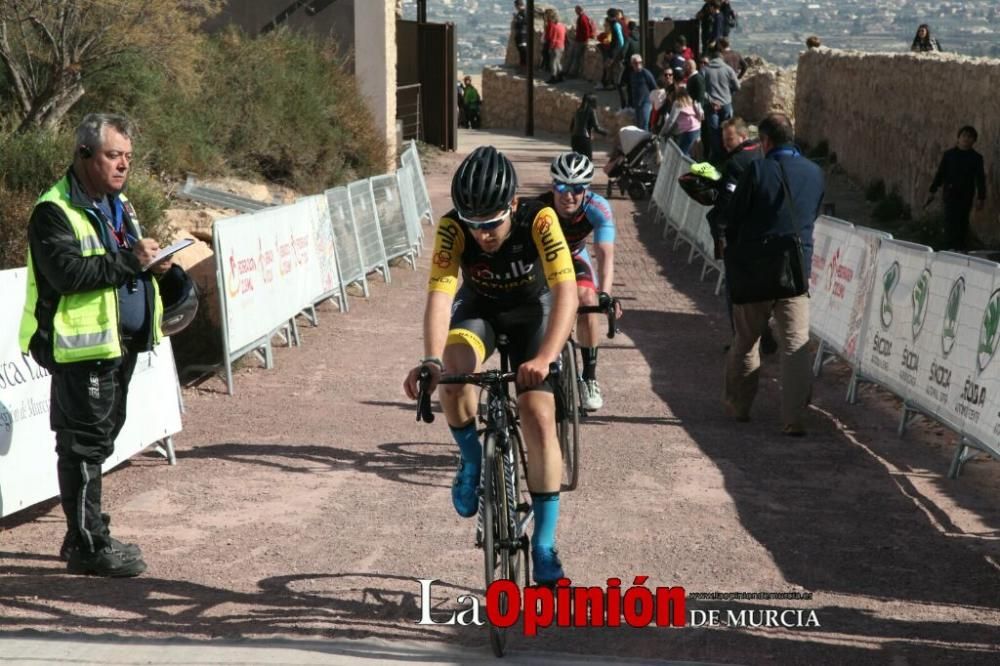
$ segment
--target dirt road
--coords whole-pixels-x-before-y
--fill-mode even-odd
[[[814,611],[819,626],[796,628],[551,628],[513,641],[514,655],[538,652],[747,664],[996,664],[1000,658],[1000,475],[994,462],[970,462],[960,482],[944,478],[954,442],[942,429],[927,425],[898,441],[893,403],[873,388],[863,391],[861,407],[844,404],[845,372],[833,365],[817,385],[810,437],[796,441],[780,437],[773,358],[750,424],[724,420],[718,399],[727,326],[722,304],[685,256],[660,242],[660,229],[621,198],[613,200],[618,226],[616,292],[624,301],[623,334],[601,350],[599,370],[607,403],[586,425],[581,488],[564,496],[558,537],[564,564],[575,584],[596,585],[618,576],[627,588],[637,574],[649,576],[649,586],[682,585],[690,592],[798,592],[811,594],[810,600],[691,600],[689,609],[732,611],[783,609]],[[45,636],[73,632],[131,639],[294,639],[324,641],[352,638],[464,646],[474,656],[489,654],[483,627],[420,626],[420,579],[436,579],[435,610],[458,609],[457,594],[483,595],[481,555],[473,546],[473,524],[454,515],[448,489],[458,455],[443,424],[421,425],[400,387],[404,374],[421,353],[420,324],[428,270],[394,269],[390,286],[375,280],[370,301],[354,299],[346,316],[324,306],[319,328],[303,328],[304,347],[276,350],[276,370],[246,368],[237,373],[235,397],[226,396],[218,379],[185,390],[185,431],[177,437],[178,466],[169,468],[155,455],[143,455],[109,475],[104,486],[116,536],[141,544],[151,568],[137,579],[114,581],[67,576],[55,555],[65,525],[57,505],[50,503],[0,522],[0,632],[35,630]],[[514,155],[527,189],[543,187],[554,146],[465,132],[463,142],[493,141]],[[455,155],[427,167],[435,212],[443,213]]]

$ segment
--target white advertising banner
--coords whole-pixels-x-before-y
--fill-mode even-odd
[[[984,312],[994,289],[996,264],[947,252],[935,254],[928,268],[930,274],[923,333],[916,342],[916,358],[912,361],[918,376],[917,390],[911,401],[957,431],[963,432],[970,427],[980,428],[986,425],[991,431],[996,419],[996,411],[989,415],[985,410],[988,390],[978,368],[983,364],[988,370],[993,362],[985,363],[978,358]]]
[[[18,342],[18,327],[24,301],[26,269],[0,271],[0,310],[14,315],[5,318],[0,329],[0,518],[58,495],[56,468],[55,439],[49,425],[50,375],[30,358],[21,354]],[[176,373],[169,339],[165,340],[153,353],[140,355],[130,387],[127,410],[128,418],[115,444],[115,452],[103,467],[105,472],[152,444],[182,430]]]
[[[868,312],[864,326],[863,342],[859,355],[862,375],[878,383],[904,399],[910,399],[919,391],[922,374],[927,368],[922,368],[916,343],[927,334],[927,292],[930,274],[928,269],[933,252],[930,247],[894,240],[882,241],[878,254],[874,285],[868,300]]]
[[[978,329],[976,346],[975,363],[968,377],[963,379],[963,406],[966,410],[967,416],[964,433],[993,450],[1000,458],[1000,360],[998,350],[1000,346],[1000,266],[993,264],[984,268],[992,273],[991,291],[986,299],[979,301],[982,292],[978,287],[976,299],[982,306],[982,312],[973,311],[974,318],[972,322]],[[987,280],[976,270],[976,279]]]
[[[310,198],[288,205],[263,209],[255,213],[215,221],[213,229],[224,279],[221,293],[228,331],[227,349],[233,354],[269,336],[273,331],[315,301],[323,291],[323,283],[313,239],[319,208]]]
[[[810,328],[812,333],[829,345],[832,350],[853,364],[857,359],[859,337],[863,327],[880,242],[891,237],[884,233],[864,228],[856,228],[848,222],[826,216],[817,219],[814,231],[814,248],[810,280]]]

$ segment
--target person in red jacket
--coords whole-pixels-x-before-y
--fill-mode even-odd
[[[564,80],[561,62],[566,43],[566,26],[559,21],[558,15],[554,9],[548,9],[545,13],[545,41],[549,50],[550,78],[545,82],[551,84],[558,83]]]
[[[588,42],[596,37],[596,25],[585,12],[582,6],[577,5],[575,9],[577,17],[574,39],[570,45],[566,73],[571,77],[578,77],[581,72]]]

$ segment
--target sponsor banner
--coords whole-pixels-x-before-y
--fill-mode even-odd
[[[269,336],[277,328],[315,301],[323,292],[319,261],[313,241],[319,207],[310,200],[302,200],[293,204],[263,209],[254,213],[216,221],[214,229],[223,281],[222,295],[228,330],[227,350],[233,353]]]
[[[932,251],[930,247],[894,240],[882,241],[877,257],[874,286],[870,293],[861,347],[858,353],[862,374],[905,399],[910,399],[920,390],[923,368],[916,343],[926,332],[927,299]]]
[[[929,273],[926,310],[922,333],[916,342],[917,359],[913,363],[919,366],[917,390],[912,401],[958,432],[991,430],[996,422],[996,409],[991,415],[986,411],[990,372],[984,377],[978,367],[982,365],[989,370],[993,361],[978,357],[985,311],[993,293],[996,274],[996,264],[946,252],[934,255],[928,267]],[[993,435],[983,443],[996,442]]]
[[[311,239],[314,253],[317,260],[316,264],[319,280],[319,290],[313,297],[314,302],[320,300],[321,296],[331,295],[341,290],[342,281],[340,273],[338,251],[326,195],[320,194],[306,197],[301,200],[302,204],[314,207],[309,216],[312,227]]]
[[[26,269],[0,271],[0,309],[17,315],[5,318],[0,330],[0,518],[58,495],[56,468],[55,438],[49,426],[50,375],[29,357],[21,354],[18,341],[18,331],[25,293]],[[103,467],[105,472],[152,444],[181,430],[181,425],[177,378],[169,338],[152,353],[140,355],[130,387],[127,410],[128,418],[115,444],[115,452]]]
[[[1000,297],[1000,266],[992,264],[991,269],[993,278],[991,291],[985,299],[979,300],[981,293],[977,293],[977,299],[982,305],[982,312],[974,310],[972,323],[977,330],[974,364],[967,377],[963,378],[962,407],[968,410],[964,432],[982,444],[990,447],[1000,458],[1000,357]]]
[[[887,234],[864,228],[856,228],[849,223],[826,215],[817,219],[814,234],[814,247],[810,280],[810,295],[811,299],[810,328],[812,333],[830,346],[833,351],[853,364],[857,361],[860,335],[863,327],[880,241],[891,237]]]

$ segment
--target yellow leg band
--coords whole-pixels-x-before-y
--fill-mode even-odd
[[[465,344],[472,348],[477,355],[478,363],[481,364],[485,361],[486,355],[485,345],[478,335],[467,329],[456,328],[449,331],[446,343],[446,347],[454,344]]]

